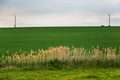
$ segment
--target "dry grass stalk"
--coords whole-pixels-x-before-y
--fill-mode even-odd
[[[95,48],[91,49],[93,50],[88,50],[84,48],[76,48],[72,47],[72,48],[61,46],[57,47],[51,47],[47,50],[40,50],[39,48],[36,55],[36,52],[32,50],[27,54],[26,56],[24,52],[21,52],[21,50],[18,51],[22,53],[20,55],[16,53],[11,55],[12,56],[4,56],[3,54],[2,59],[2,60],[5,66],[11,67],[9,66],[22,67],[30,67],[28,66],[37,67],[43,66],[56,65],[57,63],[58,67],[60,65],[91,65],[93,64],[92,62],[97,62],[95,63],[94,64],[97,64],[98,59],[99,60],[103,61],[106,60],[113,60],[119,62],[120,58],[116,55],[116,51],[118,51],[114,48],[104,48],[100,50],[99,47]],[[52,64],[51,62],[52,60]],[[2,63],[1,65],[3,65]],[[120,49],[119,50],[120,52]],[[84,63],[81,63],[82,62]]]

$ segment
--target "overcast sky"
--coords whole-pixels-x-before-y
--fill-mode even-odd
[[[120,0],[0,0],[0,27],[12,27],[14,23],[14,14],[18,15],[17,16],[17,26],[74,26],[83,26],[92,25],[94,26],[99,25],[108,25],[108,14],[111,14],[111,25],[120,25]]]

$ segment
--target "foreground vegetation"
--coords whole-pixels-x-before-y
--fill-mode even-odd
[[[62,80],[119,80],[120,78],[120,68],[93,68],[95,67],[91,68],[84,68],[80,67],[78,68],[76,67],[72,68],[66,67],[68,68],[54,68],[50,67],[52,68],[45,68],[35,69],[33,68],[29,69],[25,68],[21,69],[0,69],[0,80],[59,80],[57,79]]]
[[[114,48],[110,47],[101,49],[99,47],[93,48],[90,50],[83,48],[76,48],[72,47],[72,48],[61,46],[57,47],[51,47],[47,50],[41,50],[35,51],[31,50],[30,53],[21,52],[21,49],[20,51],[15,53],[11,55],[5,56],[4,53],[0,59],[0,67],[3,68],[18,68],[16,67],[25,68],[23,67],[32,68],[49,67],[61,67],[72,66],[89,67],[120,67],[120,48]]]

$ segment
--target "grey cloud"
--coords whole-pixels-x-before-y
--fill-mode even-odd
[[[55,14],[62,13],[84,13],[82,14],[87,13],[85,14],[90,13],[95,13],[102,14],[112,12],[118,12],[118,10],[120,7],[119,5],[120,1],[118,0],[103,0],[105,1],[98,0],[100,1],[94,0],[7,0],[8,4],[6,5],[10,8],[13,8],[18,9],[18,10],[27,12],[33,14],[37,13],[39,14],[43,13],[41,14],[50,13],[57,13]]]
[[[5,0],[0,0],[0,5],[1,5],[5,3]]]
[[[106,0],[102,1],[90,0],[75,0],[77,1],[73,0],[46,0],[42,1],[43,0],[39,1],[31,1],[31,2],[27,4],[22,6],[21,8],[27,12],[30,13],[44,13],[42,14],[47,13],[96,13],[100,14],[112,12],[118,12],[118,8],[120,8],[120,6],[116,3],[115,2],[112,6],[112,1],[108,0],[110,1]],[[120,2],[119,0],[118,4]],[[25,1],[28,2],[30,1]],[[22,1],[21,2],[22,4]]]
[[[21,15],[29,15],[29,14],[33,16],[38,15],[39,15],[41,18],[44,13],[45,15],[45,16],[50,14],[54,14],[57,16],[51,16],[56,19],[63,18],[63,20],[60,20],[63,21],[67,21],[65,20],[64,19],[66,18],[64,18],[65,16],[69,16],[66,19],[67,19],[69,20],[69,17],[73,18],[70,20],[74,19],[75,21],[67,22],[70,23],[75,22],[75,24],[80,21],[82,16],[86,20],[82,19],[81,23],[86,24],[90,25],[88,24],[92,23],[90,24],[98,24],[99,21],[101,25],[101,23],[105,19],[98,16],[109,14],[107,13],[113,14],[118,13],[119,15],[120,11],[119,10],[120,8],[119,3],[120,5],[120,0],[0,0],[0,5],[2,5],[2,8],[7,8],[5,9],[9,11],[8,13],[9,15],[9,12],[14,13],[12,12],[18,11],[18,13],[24,13]],[[91,21],[89,20],[87,20],[89,15],[91,16],[95,16],[95,19],[92,19],[94,20],[90,19],[93,18],[94,17],[90,17],[89,19],[93,20]],[[47,20],[49,24],[50,22],[50,20],[46,18],[44,19],[45,23]],[[96,23],[96,19],[98,19],[100,18],[102,19],[97,22]],[[29,20],[33,20],[31,19],[28,20],[28,23],[31,22],[31,25],[33,21],[29,21]],[[118,20],[115,20],[117,23],[120,19],[116,19]],[[59,15],[62,15],[63,13],[64,17],[63,17]],[[76,14],[74,15],[72,17],[72,14]],[[22,24],[27,24],[23,22]],[[79,18],[78,19],[77,17],[81,17]],[[8,11],[4,12],[7,13],[7,12]],[[70,16],[67,15],[69,14]],[[76,21],[75,18],[76,19],[77,18],[77,19]],[[48,15],[47,17],[49,17]],[[76,15],[77,14],[79,15]],[[39,19],[38,20],[39,22]],[[52,22],[51,23],[52,25]]]
[[[4,9],[5,3],[6,5],[6,0],[0,0],[0,11],[3,7]]]
[[[6,0],[0,0],[0,15],[4,9],[6,2]]]

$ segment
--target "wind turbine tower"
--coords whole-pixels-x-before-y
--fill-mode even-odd
[[[109,19],[109,23],[108,27],[112,26],[111,25],[111,18],[110,20],[111,16],[112,15],[108,14]]]
[[[16,28],[16,15],[14,15],[14,28]]]

